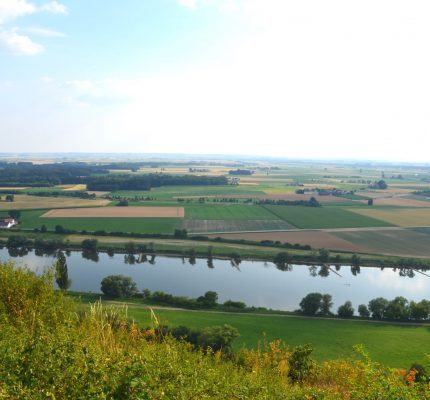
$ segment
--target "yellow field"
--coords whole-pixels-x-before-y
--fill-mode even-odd
[[[0,210],[11,210],[16,209],[20,210],[29,209],[62,208],[73,207],[81,207],[104,206],[110,203],[110,200],[100,199],[85,199],[61,197],[56,198],[54,197],[43,197],[27,195],[14,195],[15,202],[0,201]]]
[[[349,209],[349,211],[362,215],[377,219],[402,227],[417,227],[430,226],[430,208],[418,208],[376,209],[361,209],[356,208],[352,209]]]
[[[84,184],[78,184],[76,185],[75,185],[68,187],[63,190],[67,191],[85,191],[86,189],[86,185]]]

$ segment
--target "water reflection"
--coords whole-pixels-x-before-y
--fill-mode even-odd
[[[144,253],[136,250],[131,254],[112,254],[88,252],[68,252],[67,257],[68,273],[72,283],[70,290],[100,292],[100,281],[107,275],[120,274],[132,277],[137,283],[140,290],[147,288],[153,291],[159,290],[178,296],[189,296],[197,298],[207,291],[212,290],[218,292],[221,302],[228,300],[242,301],[251,306],[291,310],[297,309],[301,299],[309,293],[318,292],[332,295],[335,309],[349,299],[357,309],[358,304],[367,304],[372,298],[383,297],[391,299],[399,295],[416,302],[429,297],[430,289],[430,274],[411,267],[400,267],[396,269],[333,265],[327,264],[308,266],[294,265],[286,261],[276,264],[268,262],[252,262],[233,257],[227,260],[216,260],[208,253],[208,258],[200,259],[188,251],[184,253],[184,257],[172,258],[156,256],[147,249]],[[54,255],[49,251],[33,251],[23,247],[16,249],[0,249],[0,260],[6,260],[12,258],[18,263],[25,264],[37,272],[42,272],[45,267],[53,265]]]

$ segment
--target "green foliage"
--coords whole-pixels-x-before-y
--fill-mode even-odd
[[[21,211],[17,210],[10,210],[9,209],[8,214],[11,218],[13,218],[17,220],[19,219],[21,215]]]
[[[327,294],[322,295],[321,293],[310,293],[302,299],[299,305],[303,314],[311,316],[318,314],[321,315],[331,315],[330,309],[333,304],[331,295]]]
[[[61,290],[66,290],[70,287],[71,283],[71,281],[68,276],[68,270],[67,265],[66,258],[63,252],[59,251],[57,255],[57,259],[54,265],[55,273],[55,279],[58,286]]]
[[[352,306],[352,305],[351,301],[346,301],[345,303],[338,308],[338,316],[342,318],[350,318],[352,317],[354,313],[354,309]]]
[[[59,291],[55,292],[52,287],[52,270],[39,277],[27,269],[17,268],[10,264],[2,264],[0,270],[0,398],[41,400],[50,399],[104,399],[123,400],[152,399],[284,399],[288,400],[309,399],[339,400],[343,399],[416,400],[430,397],[428,385],[410,378],[419,376],[410,374],[406,380],[402,374],[374,363],[365,357],[364,361],[342,360],[315,365],[310,358],[311,347],[303,346],[290,350],[278,342],[269,343],[263,350],[249,350],[223,357],[238,332],[228,325],[203,329],[201,344],[210,348],[210,352],[192,350],[189,344],[176,341],[168,335],[164,337],[156,336],[154,329],[142,330],[127,318],[127,310],[116,307],[104,307],[99,302],[87,308],[80,308]],[[184,328],[181,333],[186,336],[190,331]]]
[[[101,282],[101,289],[104,294],[109,297],[116,298],[127,297],[131,297],[137,293],[138,291],[136,283],[132,279],[132,278],[121,275],[111,275],[104,278]]]
[[[370,312],[365,304],[362,304],[358,306],[358,312],[360,316],[360,317],[364,318],[368,318],[370,316]]]
[[[290,368],[288,373],[288,377],[293,381],[291,382],[297,382],[301,383],[310,378],[315,368],[315,362],[309,357],[313,350],[312,346],[308,345],[304,345],[295,347],[289,356],[288,360]]]

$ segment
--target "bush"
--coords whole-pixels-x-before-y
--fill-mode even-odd
[[[136,294],[138,291],[136,283],[132,279],[132,278],[121,275],[111,275],[104,278],[101,282],[101,289],[103,293],[107,296],[114,298],[127,297],[131,297]]]

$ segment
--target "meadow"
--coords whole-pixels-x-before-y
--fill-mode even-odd
[[[207,326],[229,324],[237,328],[241,335],[234,343],[234,347],[237,351],[243,347],[256,348],[261,341],[281,339],[290,346],[310,343],[314,348],[313,356],[319,361],[350,357],[354,353],[353,346],[357,344],[363,344],[373,360],[378,361],[388,366],[402,368],[408,367],[414,362],[424,362],[424,354],[430,352],[430,346],[427,345],[430,333],[428,325],[419,326],[415,325],[401,325],[350,320],[338,320],[268,315],[220,313],[215,312],[170,310],[158,308],[154,311],[161,322],[171,327],[182,325],[196,329],[201,329]],[[150,326],[151,321],[150,312],[147,308],[128,305],[128,315],[136,320],[143,327]]]

